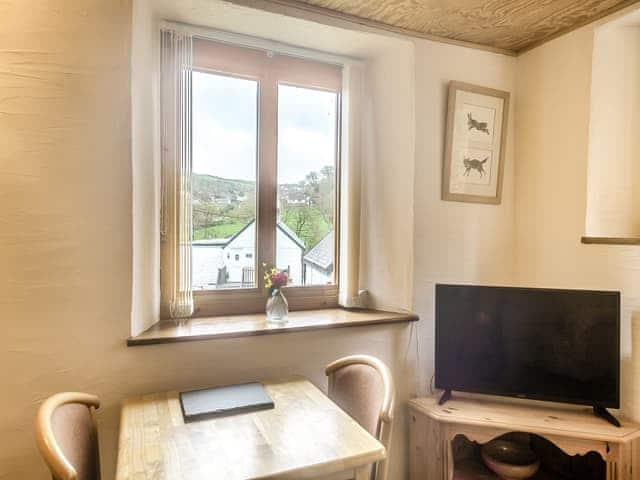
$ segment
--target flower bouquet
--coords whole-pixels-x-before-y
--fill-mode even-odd
[[[265,280],[265,287],[268,291],[268,298],[266,308],[267,322],[273,324],[282,325],[287,323],[288,311],[288,303],[282,292],[282,288],[289,284],[289,280],[288,272],[274,267],[270,269],[265,269],[264,282]]]

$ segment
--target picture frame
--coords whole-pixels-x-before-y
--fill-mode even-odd
[[[451,80],[449,86],[444,159],[443,164],[441,199],[447,201],[492,204],[501,204],[506,144],[508,129],[508,120],[510,93],[503,91]]]

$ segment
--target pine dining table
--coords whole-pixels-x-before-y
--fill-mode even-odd
[[[244,413],[184,423],[178,391],[149,394],[125,400],[122,404],[116,480],[210,480],[299,479],[366,480],[372,464],[387,457],[384,446],[334,403],[321,391],[305,378],[296,377],[283,380],[262,382],[275,405],[273,409]]]

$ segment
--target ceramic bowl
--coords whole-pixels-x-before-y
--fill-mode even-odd
[[[525,445],[514,442],[502,440],[494,440],[484,445],[481,451],[483,460],[488,468],[505,480],[521,480],[528,479],[536,474],[540,466],[540,462],[536,454]]]

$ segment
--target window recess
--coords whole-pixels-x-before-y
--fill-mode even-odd
[[[264,311],[265,296],[262,288],[263,264],[289,271],[292,282],[286,293],[292,310],[337,307],[341,279],[352,293],[341,295],[352,300],[358,284],[352,272],[357,272],[357,261],[350,261],[341,276],[341,244],[356,254],[358,229],[342,227],[358,217],[359,184],[351,188],[345,181],[360,182],[355,160],[350,166],[341,160],[352,156],[344,136],[343,82],[343,66],[257,48],[240,46],[167,30],[163,31],[162,101],[163,181],[163,231],[161,249],[162,318],[238,314]],[[192,50],[176,62],[175,49],[187,37]],[[358,97],[353,90],[351,103]]]

